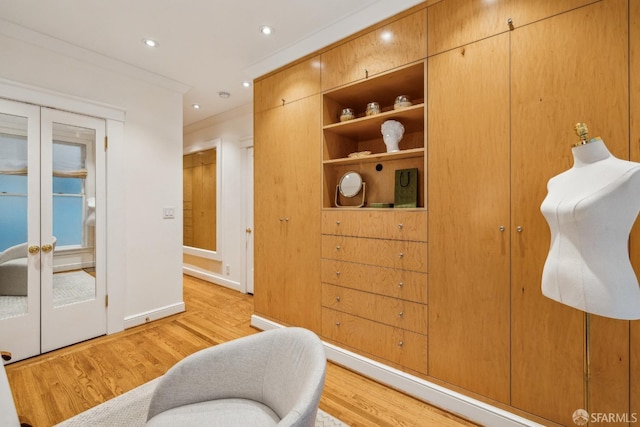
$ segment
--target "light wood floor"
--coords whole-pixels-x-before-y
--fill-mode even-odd
[[[187,355],[206,347],[258,332],[250,326],[250,317],[253,311],[252,297],[190,277],[184,276],[184,298],[187,310],[183,313],[133,328],[117,334],[98,338],[26,360],[7,365],[7,373],[21,421],[37,427],[51,426],[136,387],[163,374],[168,368]],[[320,408],[352,426],[469,426],[473,424],[365,378],[330,362],[327,368],[327,377]]]

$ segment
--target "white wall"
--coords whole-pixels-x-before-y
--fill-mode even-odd
[[[107,152],[107,193],[108,215],[107,282],[110,294],[110,306],[115,304],[119,319],[109,319],[110,332],[163,316],[183,310],[182,287],[182,214],[182,92],[187,89],[177,84],[159,84],[146,76],[144,72],[112,61],[24,30],[19,30],[3,24],[0,34],[0,78],[95,102],[116,106],[125,111],[125,128],[120,127]],[[167,206],[176,207],[176,220],[162,219],[162,209]],[[0,97],[8,97],[6,93],[0,93]]]
[[[216,262],[185,255],[184,260],[185,273],[246,293],[246,253],[245,249],[247,220],[246,211],[247,168],[246,155],[247,148],[253,145],[253,122],[252,103],[217,116],[211,117],[186,127],[184,131],[184,151],[189,152],[207,145],[208,141],[219,139],[222,178],[218,188],[221,192],[222,198],[218,211],[221,216],[221,228],[217,231],[221,234],[220,261]]]

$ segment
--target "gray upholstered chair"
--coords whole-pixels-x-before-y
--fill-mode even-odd
[[[322,341],[312,332],[302,328],[282,328],[252,335],[214,346],[193,354],[179,362],[160,379],[152,397],[148,414],[147,426],[205,426],[209,427],[226,426],[283,426],[310,427],[314,426],[320,398],[324,385],[326,370],[326,357]]]
[[[27,269],[28,243],[23,243],[8,248],[0,253],[0,295],[5,296],[27,296]]]
[[[0,426],[7,427],[20,427],[20,424],[7,376],[5,370],[3,361],[0,359],[0,365],[3,365],[0,369]],[[9,352],[0,352],[3,360],[8,360],[11,358]]]

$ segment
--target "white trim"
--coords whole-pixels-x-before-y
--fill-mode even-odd
[[[176,314],[181,313],[185,311],[185,305],[183,301],[182,302],[167,306],[131,316],[126,317],[124,321],[125,329],[140,325]]]
[[[391,387],[399,390],[435,406],[443,409],[480,424],[495,427],[511,427],[515,426],[542,427],[542,425],[514,414],[417,377],[357,354],[328,343],[324,342],[325,351],[329,360]],[[284,326],[256,315],[251,316],[251,326],[261,330],[277,329]]]
[[[6,20],[0,18],[0,33],[6,36],[59,54],[115,72],[119,74],[126,75],[184,95],[192,86],[157,74],[119,60],[114,59],[90,50],[38,32]]]
[[[38,87],[0,78],[0,97],[14,101],[33,104],[39,106],[52,108],[108,120],[125,121],[125,109],[120,107],[81,98]]]
[[[193,266],[183,265],[183,273],[190,276],[194,277],[219,285],[235,290],[242,293],[246,293],[239,282],[226,279],[223,277],[214,274],[208,271],[203,270]]]

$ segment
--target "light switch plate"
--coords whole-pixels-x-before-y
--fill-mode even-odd
[[[175,217],[175,208],[173,207],[164,207],[163,210],[163,219],[174,219]]]

